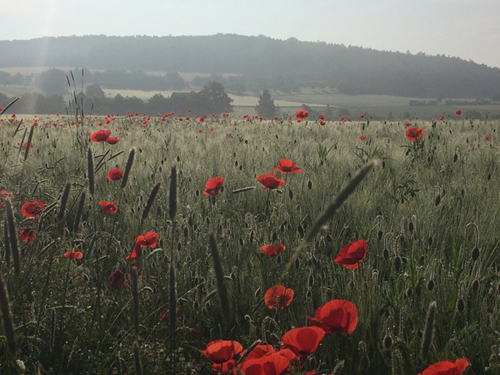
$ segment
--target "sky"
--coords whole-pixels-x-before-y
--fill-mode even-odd
[[[0,18],[2,22],[1,40],[30,39],[44,36],[99,35],[119,36],[142,35],[156,36],[203,35],[226,33],[255,36],[264,35],[272,38],[285,40],[292,37],[302,41],[314,41],[357,46],[379,50],[453,56],[494,67],[500,68],[500,28],[497,23],[500,13],[500,0],[311,0],[307,1],[291,0],[111,0],[89,0],[76,2],[64,0],[0,0]]]

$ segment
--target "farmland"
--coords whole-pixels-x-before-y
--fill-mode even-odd
[[[308,327],[318,308],[333,300],[347,300],[357,308],[357,322],[341,333],[343,322],[320,340],[319,346],[293,365],[295,372],[359,374],[416,374],[440,360],[468,358],[471,373],[481,373],[489,364],[491,348],[499,338],[500,261],[498,228],[500,171],[497,132],[499,121],[468,119],[453,112],[441,121],[373,121],[357,116],[350,121],[327,118],[323,126],[317,118],[266,121],[221,115],[181,120],[175,115],[152,117],[129,114],[120,116],[14,116],[15,104],[0,119],[2,213],[4,230],[0,249],[2,273],[10,301],[10,314],[3,309],[3,320],[12,319],[13,332],[6,328],[0,343],[0,373],[18,373],[22,361],[27,373],[160,374],[208,374],[216,364],[199,351],[215,340],[234,340],[246,348],[261,342],[278,350],[293,329]],[[365,239],[367,256],[342,266],[338,256],[342,247]],[[277,284],[292,290],[273,306],[265,295]],[[347,200],[318,226],[318,219],[347,188]],[[280,158],[297,162],[298,173],[280,173]],[[264,191],[263,175],[272,173],[284,181]],[[263,246],[282,244],[286,249],[273,256],[264,253]],[[423,138],[412,141],[406,132],[414,127],[423,130]],[[18,237],[25,227],[36,235]],[[213,186],[208,183],[215,176],[224,180]]]

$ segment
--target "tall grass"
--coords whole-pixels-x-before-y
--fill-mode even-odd
[[[147,126],[142,126],[142,117],[118,117],[107,126],[121,141],[115,145],[92,143],[81,149],[74,133],[91,133],[105,128],[97,125],[104,120],[85,117],[77,129],[68,118],[55,120],[64,126],[33,126],[34,147],[25,161],[11,145],[19,143],[23,132],[13,133],[16,123],[0,127],[4,168],[0,188],[16,193],[11,202],[12,216],[3,221],[15,268],[11,269],[4,255],[0,265],[5,278],[18,345],[17,358],[23,361],[30,373],[92,373],[168,373],[174,367],[178,373],[211,373],[211,364],[198,350],[214,339],[235,339],[248,347],[260,339],[276,345],[290,328],[305,326],[317,308],[332,299],[346,299],[356,304],[360,320],[351,335],[329,334],[305,368],[337,373],[414,374],[435,361],[467,357],[475,371],[485,367],[500,330],[498,312],[500,256],[497,222],[500,175],[496,139],[497,122],[455,121],[413,124],[425,130],[423,149],[412,148],[402,123],[327,123],[326,127],[312,121],[306,123],[248,122],[232,119],[209,119],[202,123],[151,118]],[[294,160],[304,171],[288,176],[282,189],[265,192],[255,178],[272,171],[282,157]],[[357,270],[347,270],[333,261],[346,243],[364,238],[369,251]],[[263,304],[264,293],[279,282],[295,291],[294,301],[278,315]],[[134,246],[134,239],[147,231],[156,231],[160,238],[156,249],[145,248],[136,262],[142,273],[133,281],[134,268],[125,259]],[[26,219],[21,212],[22,203],[35,199],[44,200],[46,211],[35,219]],[[224,176],[224,186],[214,198],[202,194],[206,182],[213,176]],[[274,259],[259,253],[261,245],[282,242],[288,248]],[[6,341],[0,341],[0,372],[14,369]],[[108,278],[118,269],[128,276],[123,289],[111,289]],[[107,179],[109,169],[131,169],[126,183]],[[17,241],[21,227],[36,228],[36,239],[29,243]],[[119,200],[117,214],[103,214],[99,200]],[[71,249],[83,252],[83,259],[64,263],[61,256]],[[342,189],[355,183],[360,170],[365,178],[343,198]],[[112,157],[123,150],[132,150],[127,161]],[[164,310],[170,310],[171,322],[159,317]],[[59,198],[61,186],[67,186],[64,202]],[[433,325],[425,323],[433,305]],[[16,266],[14,241],[18,248],[20,263]],[[342,201],[331,216],[331,204]],[[71,232],[59,229],[72,222]],[[9,246],[2,244],[2,253],[8,254]],[[170,185],[169,193],[158,187]]]

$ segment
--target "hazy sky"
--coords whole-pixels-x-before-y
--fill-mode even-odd
[[[295,0],[121,0],[90,0],[80,1],[56,0],[0,0],[0,17],[2,25],[0,40],[27,39],[47,36],[94,35],[191,35],[210,35],[218,33],[231,33],[245,35],[263,35],[279,39],[295,38],[306,41],[322,41],[339,44],[360,46],[380,50],[449,55],[491,66],[500,67],[500,0],[311,0],[307,2]]]

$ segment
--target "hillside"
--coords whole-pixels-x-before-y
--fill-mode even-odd
[[[0,41],[0,68],[50,66],[82,67],[102,71],[129,71],[142,72],[151,71],[169,73],[195,72],[220,76],[223,86],[234,92],[252,91],[257,92],[265,88],[285,92],[296,92],[305,87],[326,88],[342,94],[354,95],[367,94],[400,96],[422,98],[492,98],[500,93],[500,69],[492,68],[454,57],[418,55],[379,51],[357,47],[329,44],[322,42],[302,42],[293,38],[283,41],[262,36],[251,37],[228,34],[219,34],[211,36],[156,37],[142,36],[119,37],[97,36],[42,38],[30,40]]]

